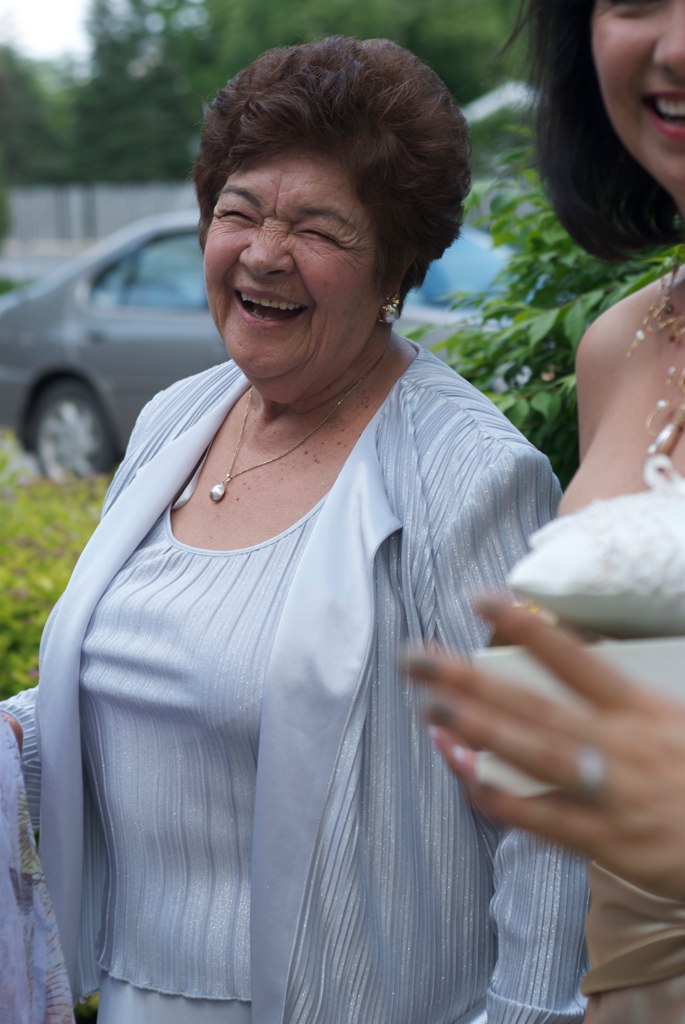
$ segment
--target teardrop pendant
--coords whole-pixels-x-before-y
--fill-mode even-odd
[[[224,483],[218,483],[211,488],[209,495],[212,501],[216,503],[220,502],[223,498],[226,490]]]
[[[648,455],[658,454],[669,455],[672,453],[682,429],[674,421],[665,426],[657,436],[654,442],[648,447]]]

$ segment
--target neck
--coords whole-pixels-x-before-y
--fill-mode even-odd
[[[386,336],[382,344],[370,345],[364,349],[359,359],[329,380],[320,380],[298,391],[280,382],[253,382],[252,407],[255,421],[265,425],[282,417],[305,418],[324,414],[352,390],[358,391],[362,386],[375,389],[397,366],[400,360],[407,366],[410,359],[404,359],[406,342],[394,336]]]

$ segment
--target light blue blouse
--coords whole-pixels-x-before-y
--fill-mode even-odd
[[[509,567],[524,551],[526,536],[552,514],[558,494],[546,463],[479,393],[431,356],[421,352],[392,390],[379,415],[365,431],[320,510],[281,610],[264,691],[253,835],[251,925],[253,1013],[260,1024],[397,1024],[474,1022],[487,1009],[489,1024],[571,1024],[584,1016],[576,982],[583,967],[582,928],[586,898],[584,863],[521,833],[504,833],[474,812],[426,737],[419,696],[397,669],[402,642],[441,642],[465,652],[483,642],[485,631],[470,606],[472,593],[501,586]],[[245,382],[230,363],[173,386],[144,411],[108,497],[103,522],[83,556],[44,637],[39,705],[44,768],[42,813],[71,956],[75,951],[81,848],[84,858],[80,953],[75,972],[80,992],[92,984],[103,860],[86,791],[84,845],[78,833],[80,762],[73,695],[86,625],[98,600],[195,465]],[[40,761],[33,722],[33,694],[9,702],[25,725],[25,763],[30,794],[38,795]]]
[[[241,551],[214,551],[187,547],[173,536],[168,509],[121,570],[98,603],[84,640],[81,673],[82,728],[86,763],[105,838],[108,864],[104,914],[98,952],[99,965],[112,977],[145,989],[203,999],[250,1000],[250,863],[262,690],[274,634],[288,588],[320,505],[276,538]]]

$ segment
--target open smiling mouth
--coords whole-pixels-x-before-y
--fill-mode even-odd
[[[282,300],[258,299],[242,292],[237,292],[239,300],[249,314],[263,320],[288,320],[293,319],[300,315],[307,307],[303,305]]]
[[[664,97],[655,97],[648,100],[648,104],[660,119],[672,124],[685,125],[685,99],[668,99]]]

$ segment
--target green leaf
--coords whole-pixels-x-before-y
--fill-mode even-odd
[[[538,412],[546,418],[549,418],[550,410],[553,404],[553,395],[549,392],[538,392],[532,397],[530,404],[531,408]]]
[[[560,315],[560,310],[553,309],[538,315],[529,327],[528,332],[529,338],[531,345],[535,345],[548,335],[554,328]]]
[[[564,333],[575,350],[576,349],[587,327],[588,321],[587,314],[581,299],[573,303],[563,317]]]

